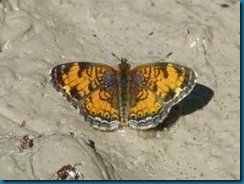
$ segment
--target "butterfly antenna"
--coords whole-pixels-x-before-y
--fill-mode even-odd
[[[154,31],[153,31],[149,33],[146,37],[142,43],[143,45],[147,40],[148,38],[154,34]]]
[[[112,55],[112,56],[116,58],[117,58],[120,62],[121,58],[117,56],[117,55],[112,52],[111,52],[110,47],[111,46],[109,46],[102,41],[96,34],[92,34],[93,37],[97,39],[98,39],[99,42],[104,46],[106,51],[110,51]]]
[[[116,58],[117,58],[120,62],[121,58],[117,56],[117,55],[112,52],[111,51],[112,56]]]
[[[105,51],[110,51],[110,46],[109,45],[104,43],[96,34],[92,34],[93,37],[97,39],[100,43],[101,45],[102,43],[102,45],[105,49]]]
[[[162,59],[163,61],[170,57],[173,53],[174,52],[170,52]]]

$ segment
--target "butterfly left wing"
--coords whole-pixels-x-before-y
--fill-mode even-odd
[[[102,130],[113,130],[118,128],[120,120],[118,106],[119,106],[118,101],[117,93],[118,89],[117,71],[110,66],[98,63],[82,62],[73,62],[59,65],[53,68],[50,72],[50,79],[53,85],[59,93],[60,92],[74,107],[78,108],[81,114],[84,115],[85,119],[89,121],[93,127]]]
[[[177,103],[190,93],[194,87],[196,82],[196,74],[194,71],[187,67],[175,64],[167,63],[153,63],[155,64],[141,65],[135,68],[130,71],[130,107],[128,119],[129,126],[136,129],[147,129],[155,127],[165,119],[170,111],[171,107]]]

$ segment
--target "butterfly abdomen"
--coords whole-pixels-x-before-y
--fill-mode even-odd
[[[119,86],[119,100],[121,105],[120,108],[120,117],[122,126],[124,126],[128,125],[128,117],[129,93],[129,83],[128,74],[130,69],[130,65],[127,62],[127,60],[122,58],[121,60],[121,64],[119,66],[119,81],[120,85]]]

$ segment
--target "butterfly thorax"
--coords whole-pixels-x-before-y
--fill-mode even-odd
[[[122,126],[126,126],[128,123],[128,112],[129,102],[128,104],[129,96],[129,76],[129,72],[131,67],[127,62],[128,60],[124,58],[121,58],[121,62],[119,65],[119,71],[118,69],[119,75],[118,74],[119,79],[118,80],[120,84],[119,87],[119,100],[121,105],[120,108],[120,112],[121,124]]]

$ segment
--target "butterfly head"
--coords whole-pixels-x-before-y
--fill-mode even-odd
[[[125,71],[129,71],[131,67],[129,63],[127,61],[129,60],[126,58],[121,58],[121,63],[119,64],[119,68],[122,72],[122,70]]]

